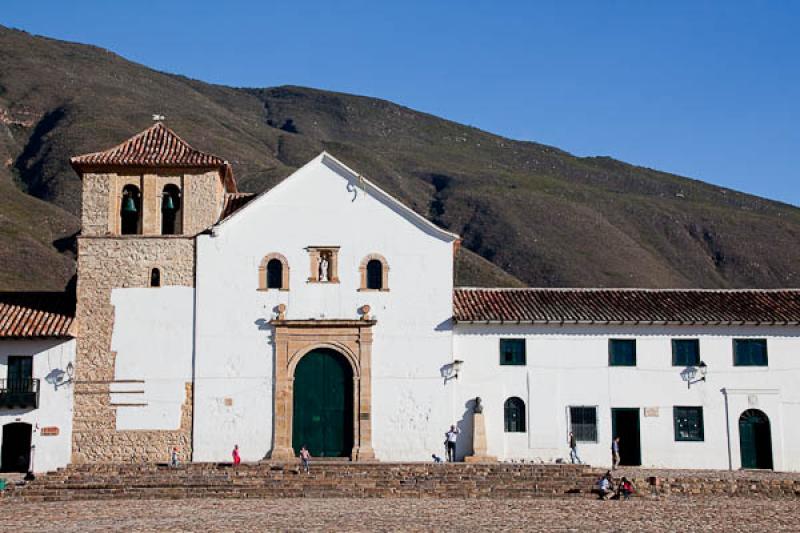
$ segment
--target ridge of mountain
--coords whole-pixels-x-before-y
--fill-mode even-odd
[[[96,47],[35,36],[0,26],[0,273],[0,289],[60,289],[74,273],[74,238],[79,228],[80,181],[68,164],[69,156],[107,149],[149,126],[152,112],[167,115],[167,124],[194,147],[230,161],[241,190],[255,193],[270,187],[325,149],[431,220],[465,239],[455,267],[459,285],[615,287],[784,287],[800,285],[800,208],[604,157],[577,157],[559,149],[532,142],[512,140],[378,99],[292,86],[259,89],[226,87],[153,70]]]

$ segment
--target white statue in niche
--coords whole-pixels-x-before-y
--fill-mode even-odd
[[[325,256],[321,256],[319,263],[319,282],[329,282],[329,262]]]

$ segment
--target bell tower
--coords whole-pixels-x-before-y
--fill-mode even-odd
[[[175,423],[167,428],[136,427],[137,414],[129,414],[122,423],[118,411],[133,405],[146,405],[147,401],[125,399],[141,397],[150,387],[147,371],[127,365],[122,374],[116,362],[118,348],[112,348],[116,320],[120,319],[112,301],[115,290],[157,287],[188,287],[190,299],[195,283],[195,236],[219,220],[228,194],[237,192],[230,165],[221,158],[196,150],[160,121],[149,128],[108,150],[74,157],[69,161],[82,180],[81,234],[78,239],[78,268],[77,307],[78,337],[73,424],[73,462],[150,462],[167,460],[171,449],[177,446],[184,461],[191,458],[192,399],[193,387],[190,377],[180,385],[183,403]],[[128,356],[137,349],[128,344]],[[162,308],[171,304],[165,299]]]

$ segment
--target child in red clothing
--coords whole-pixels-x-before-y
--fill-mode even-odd
[[[235,445],[232,453],[233,461],[233,465],[235,466],[239,465],[241,461],[238,444],[236,445]]]

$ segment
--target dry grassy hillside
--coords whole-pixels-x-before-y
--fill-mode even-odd
[[[78,229],[80,183],[68,164],[68,156],[107,148],[148,126],[152,112],[166,114],[168,125],[198,148],[231,160],[242,190],[257,192],[273,185],[325,148],[433,221],[464,236],[465,251],[456,263],[459,285],[706,287],[771,287],[800,285],[800,209],[696,181],[603,158],[579,158],[549,146],[511,140],[376,99],[296,87],[241,89],[212,85],[178,76],[157,72],[95,47],[52,40],[0,27],[0,161],[0,289],[61,287],[74,269],[71,237]]]

